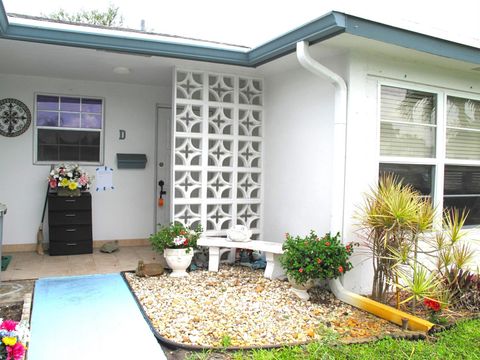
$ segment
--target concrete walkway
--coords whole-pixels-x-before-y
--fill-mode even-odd
[[[110,274],[47,278],[37,280],[35,287],[31,323],[31,338],[28,354],[28,360],[97,360],[104,359],[126,360],[141,359],[156,360],[166,359],[165,355],[149,328],[122,277],[118,274]]]

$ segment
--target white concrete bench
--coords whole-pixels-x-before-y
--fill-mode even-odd
[[[266,256],[266,260],[267,264],[264,275],[267,278],[272,279],[285,276],[285,274],[283,269],[280,264],[279,257],[283,252],[281,243],[268,242],[266,241],[253,240],[246,242],[234,242],[222,237],[202,237],[196,242],[200,246],[204,246],[209,247],[209,271],[213,271],[217,272],[219,268],[220,258],[220,248],[241,249],[246,249],[260,251],[264,252]]]

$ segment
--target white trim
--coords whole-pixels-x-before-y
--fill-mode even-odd
[[[384,77],[374,74],[367,74],[367,77],[378,81],[379,84],[383,85],[408,89],[421,91],[426,92],[437,93],[442,92],[452,96],[458,97],[466,99],[480,100],[480,92],[471,90],[461,90],[454,88],[450,88],[442,85],[428,84],[406,80],[402,80],[395,78],[388,77]]]
[[[449,126],[447,124],[446,128],[449,129],[457,130],[462,131],[476,132],[480,132],[480,129],[468,128],[457,127]]]
[[[159,110],[163,109],[166,110],[172,110],[171,104],[169,105],[161,103],[157,103],[155,106],[155,114],[156,118],[155,125],[154,142],[155,146],[154,159],[155,166],[154,170],[153,189],[153,198],[154,200],[153,205],[154,209],[153,214],[153,233],[158,231],[157,221],[158,201],[158,162],[159,164],[158,154],[159,138],[158,140],[159,117]],[[171,214],[170,209],[172,200],[169,205],[168,203],[169,211],[168,217],[171,221]],[[167,155],[171,148],[170,142],[167,146]],[[167,124],[167,129],[171,131],[171,124]],[[172,191],[172,186],[167,187],[167,191]],[[168,135],[168,141],[171,142],[171,137]],[[172,173],[170,163],[170,172],[169,177]],[[170,199],[174,196],[170,193]]]

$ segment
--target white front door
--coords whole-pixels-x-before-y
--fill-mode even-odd
[[[155,220],[155,231],[157,231],[159,227],[169,224],[170,220],[171,192],[173,187],[171,185],[170,161],[171,153],[171,138],[170,134],[171,112],[171,108],[159,106],[157,109],[157,142],[156,165],[155,200],[156,215]],[[165,193],[160,194],[161,190]]]

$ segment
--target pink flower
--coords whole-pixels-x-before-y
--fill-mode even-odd
[[[14,331],[16,328],[17,324],[18,323],[12,320],[4,320],[0,325],[0,329],[3,329],[9,331]]]
[[[326,246],[330,246],[330,242],[326,242],[325,244]]]
[[[186,238],[181,236],[176,236],[178,237],[174,238],[173,243],[174,241],[174,245],[179,246],[183,245],[187,239]]]
[[[341,266],[339,266],[338,269],[340,273],[343,273],[344,271],[343,267]]]
[[[301,273],[304,271],[303,267],[302,269],[301,267],[298,271]]]
[[[56,179],[50,179],[49,183],[50,187],[51,188],[53,189],[57,187],[57,183]]]
[[[79,179],[78,181],[81,186],[84,186],[88,184],[88,177],[84,175],[82,175]]]
[[[12,346],[6,346],[7,354],[7,359],[5,360],[21,360],[25,352],[25,347],[19,342]]]

